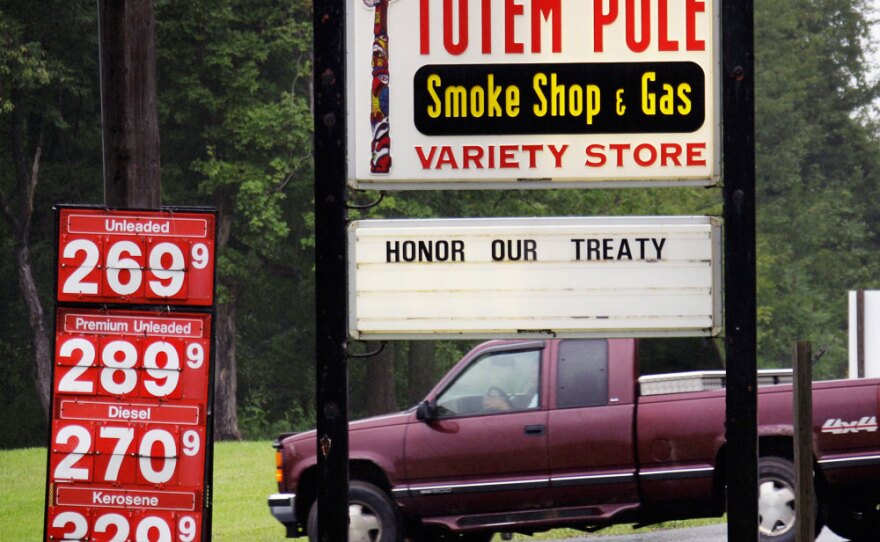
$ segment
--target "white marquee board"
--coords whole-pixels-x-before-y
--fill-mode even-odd
[[[354,221],[349,228],[349,332],[354,339],[512,338],[521,336],[578,337],[715,336],[721,328],[721,221],[715,217],[657,217],[443,219]]]

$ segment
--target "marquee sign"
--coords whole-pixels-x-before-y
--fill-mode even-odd
[[[60,210],[57,293],[59,301],[96,303],[155,304],[210,306],[213,302],[214,253],[214,214],[174,212],[113,211],[89,208],[65,208]]]
[[[192,542],[210,539],[211,405],[215,216],[213,212],[128,211],[66,206],[58,210],[58,250],[55,346],[44,540],[132,540],[158,542]]]
[[[349,178],[356,187],[391,189],[681,185],[714,183],[720,175],[719,102],[716,0],[433,0],[356,0],[347,12],[351,40],[348,59]]]
[[[377,220],[353,222],[349,230],[349,332],[356,339],[459,338],[508,338],[515,336],[580,337],[718,335],[721,325],[721,222],[713,217],[666,217],[556,218]]]

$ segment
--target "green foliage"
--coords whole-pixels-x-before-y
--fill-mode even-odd
[[[310,426],[314,419],[314,240],[311,88],[311,1],[264,0],[155,0],[163,190],[165,205],[214,205],[221,211],[221,231],[218,266],[221,302],[237,302],[238,401],[241,429],[249,439]],[[880,207],[872,203],[880,182],[880,126],[877,122],[878,84],[868,73],[868,22],[872,16],[867,0],[763,0],[756,3],[758,353],[761,366],[788,365],[792,341],[807,340],[830,349],[816,369],[817,378],[843,376],[847,353],[846,290],[880,288]],[[41,133],[44,145],[30,244],[35,276],[47,313],[51,314],[53,270],[53,203],[100,203],[102,195],[95,2],[47,0],[36,10],[25,1],[0,0],[0,185],[16,213],[23,199],[17,173],[29,165]],[[530,190],[389,192],[376,208],[350,212],[350,218],[657,215],[664,214],[722,215],[721,190],[717,187],[593,190]],[[33,388],[31,338],[12,259],[14,228],[4,220],[0,224],[0,306],[4,325],[0,343],[4,419],[0,448],[40,443],[46,435]],[[463,341],[438,341],[434,376],[438,378],[471,346]],[[394,344],[398,407],[406,407],[408,344]],[[350,363],[352,405],[362,404],[369,390],[364,362]],[[349,199],[362,203],[377,200],[377,193],[351,191]],[[13,153],[10,134],[20,133],[23,157]]]
[[[817,346],[828,346],[828,353],[816,370],[817,377],[844,376],[847,354],[847,290],[878,288],[876,273],[878,232],[872,196],[880,182],[880,143],[875,132],[861,122],[859,112],[871,108],[878,95],[878,86],[869,82],[865,52],[868,44],[867,3],[860,0],[777,0],[756,3],[756,28],[757,172],[759,362],[764,366],[789,364],[792,341],[811,340]]]

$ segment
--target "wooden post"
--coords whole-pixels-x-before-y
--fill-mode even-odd
[[[155,24],[152,0],[99,0],[99,28],[101,95],[103,136],[105,204],[108,208],[132,208],[157,209],[161,207],[161,198],[155,40]]]
[[[814,494],[812,412],[812,363],[811,344],[807,342],[798,342],[794,345],[793,358],[794,384],[793,395],[794,428],[795,440],[794,446],[795,486],[796,542],[813,542],[815,538],[815,498]]]

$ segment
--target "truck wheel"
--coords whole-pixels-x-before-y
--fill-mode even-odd
[[[373,485],[365,482],[351,481],[349,487],[349,542],[402,542],[400,524],[397,508],[385,492]],[[307,529],[310,542],[317,542],[318,521],[317,501],[312,505],[308,518]]]
[[[777,457],[762,457],[759,461],[758,473],[759,481],[759,533],[761,542],[794,542],[796,533],[795,528],[795,506],[794,469],[791,461]]]

